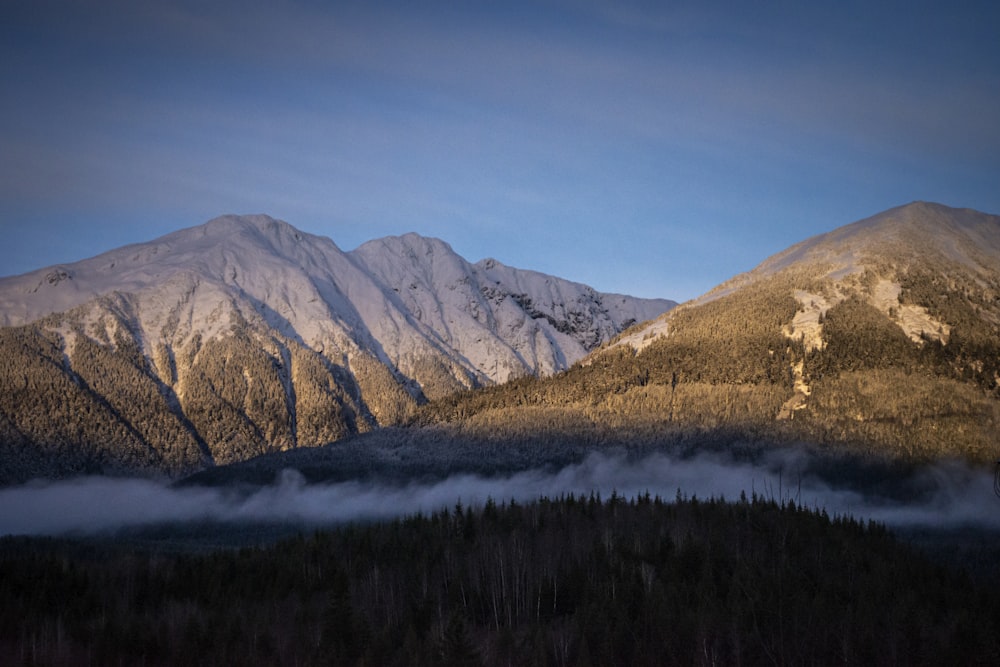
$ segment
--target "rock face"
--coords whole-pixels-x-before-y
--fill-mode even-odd
[[[178,474],[271,451],[321,444],[401,420],[420,402],[455,391],[529,375],[547,375],[563,370],[633,323],[655,317],[675,306],[674,302],[599,293],[586,286],[488,260],[471,265],[442,241],[411,234],[372,241],[351,252],[342,252],[330,239],[314,236],[267,216],[226,216],[146,243],[120,248],[93,258],[0,280],[0,482],[89,471]]]

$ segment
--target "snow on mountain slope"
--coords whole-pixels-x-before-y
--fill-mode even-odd
[[[562,370],[636,320],[666,312],[674,302],[599,294],[589,287],[487,261],[474,266],[456,254],[445,242],[412,234],[372,241],[352,252],[342,251],[329,239],[304,233],[284,222],[262,216],[224,216],[144,243],[113,250],[93,258],[0,279],[0,394],[0,439],[27,443],[64,443],[82,436],[77,420],[97,410],[108,425],[86,429],[94,457],[110,457],[100,442],[127,432],[132,460],[154,468],[169,459],[177,471],[204,459],[222,462],[286,447],[321,444],[348,433],[400,421],[419,400],[527,374],[549,374]],[[33,414],[29,386],[35,386],[66,419],[52,422]],[[166,424],[188,443],[183,455],[162,452],[154,441]]]
[[[384,361],[405,367],[421,356],[448,355],[480,381],[500,381],[525,373],[553,373],[566,367],[634,321],[656,316],[675,305],[669,301],[600,294],[588,287],[535,272],[516,270],[489,259],[474,266],[459,256],[445,242],[412,234],[372,241],[347,254],[329,239],[308,234],[267,216],[225,216],[147,243],[123,247],[86,260],[0,279],[0,325],[22,325],[53,313],[69,311],[113,292],[136,295],[140,304],[138,324],[147,339],[177,343],[196,331],[207,337],[219,335],[229,326],[228,311],[233,309],[315,349],[334,340],[343,346],[345,338],[375,353]]]
[[[401,421],[423,399],[528,374],[550,374],[565,368],[636,320],[665,312],[674,302],[600,294],[586,286],[489,262],[471,265],[442,241],[412,234],[373,241],[347,253],[329,239],[301,232],[285,222],[259,216],[226,216],[143,243],[119,248],[93,258],[0,279],[0,440],[10,445],[0,451],[0,482],[75,473],[93,469],[179,473],[286,448],[323,444],[355,432]]]
[[[943,280],[942,291],[953,289],[959,280],[968,281],[969,288],[992,290],[1000,267],[1000,216],[928,202],[912,202],[883,212],[800,242],[768,258],[751,271],[736,276],[684,305],[683,309],[694,308],[756,286],[776,275],[788,275],[797,287],[790,290],[800,304],[800,312],[786,330],[788,337],[803,338],[810,349],[820,345],[822,316],[831,307],[856,293],[885,314],[913,341],[927,339],[947,341],[949,325],[930,316],[925,307],[905,301],[900,281],[909,274],[921,271],[937,274]],[[666,314],[617,343],[640,349],[659,336],[668,334],[671,319],[682,309]],[[986,304],[978,316],[1000,321],[1000,313],[995,304]],[[823,286],[823,294],[816,293],[819,284]]]
[[[969,209],[959,209],[929,202],[912,202],[883,212],[800,242],[766,260],[747,276],[769,275],[795,265],[809,264],[827,266],[827,277],[837,278],[861,271],[880,257],[904,262],[918,253],[927,262],[956,262],[981,273],[991,273],[1000,262],[1000,239],[996,234],[996,216]]]
[[[411,234],[368,242],[349,254],[378,280],[391,289],[405,311],[429,329],[435,339],[457,352],[473,371],[499,382],[529,372],[545,375],[565,369],[598,344],[607,340],[635,321],[655,316],[674,306],[673,302],[600,294],[589,287],[536,272],[513,269],[490,259],[471,265],[442,241]]]

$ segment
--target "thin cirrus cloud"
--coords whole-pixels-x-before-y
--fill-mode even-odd
[[[375,236],[412,231],[443,237],[471,260],[491,255],[509,264],[551,272],[606,290],[675,298],[690,298],[803,238],[917,198],[1000,212],[1000,125],[1000,49],[988,27],[999,10],[985,3],[953,8],[917,3],[843,4],[825,7],[763,3],[519,2],[496,5],[447,3],[191,2],[109,2],[96,9],[71,0],[43,0],[4,7],[0,83],[8,94],[0,105],[0,222],[66,232],[60,257],[26,230],[0,258],[4,275],[107,250],[92,245],[92,221],[107,221],[106,241],[135,242],[177,228],[228,212],[267,212],[350,248]],[[663,243],[653,253],[650,244],[684,237],[689,245]]]

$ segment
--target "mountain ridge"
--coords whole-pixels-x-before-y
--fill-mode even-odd
[[[681,305],[685,307],[702,305],[798,265],[813,264],[823,269],[813,271],[812,279],[831,279],[835,282],[868,269],[880,270],[905,268],[915,255],[928,251],[936,251],[938,255],[921,260],[927,263],[954,261],[980,274],[995,273],[1000,264],[1000,236],[996,235],[997,217],[967,208],[953,208],[933,202],[917,201],[896,207],[801,241],[767,258],[751,270],[732,277],[700,296]],[[629,334],[632,343],[645,338],[646,342],[667,330],[662,317]],[[948,247],[938,247],[935,238],[948,238]],[[947,236],[930,226],[935,224],[946,226]]]
[[[204,340],[188,331],[197,309],[179,306],[154,322],[173,326],[185,344],[144,354],[148,341],[129,328],[143,302],[133,294],[107,294],[98,310],[46,318],[43,327],[0,327],[0,348],[15,371],[0,372],[0,399],[12,405],[40,387],[46,414],[105,411],[123,416],[99,434],[130,453],[124,470],[168,470],[172,476],[269,454],[262,474],[289,461],[280,452],[295,448],[319,478],[331,475],[329,464],[360,470],[411,466],[420,452],[450,452],[440,464],[451,471],[459,449],[464,460],[484,455],[484,467],[510,470],[524,463],[571,459],[590,447],[622,447],[636,451],[679,446],[685,451],[719,447],[742,450],[803,442],[822,451],[902,464],[956,457],[978,464],[996,461],[995,435],[1000,421],[1000,216],[917,201],[797,243],[704,295],[612,337],[605,320],[625,328],[617,297],[486,259],[471,265],[439,240],[410,235],[382,239],[313,263],[335,262],[362,276],[356,280],[305,285],[312,289],[246,306],[199,313],[224,335]],[[341,321],[380,322],[365,336],[331,328],[312,348],[280,332],[314,294],[360,306]],[[130,405],[141,402],[166,405],[157,414],[183,456],[163,453],[166,442],[151,447],[140,420],[129,416]],[[195,301],[200,289],[219,294],[234,282],[249,296],[268,286],[241,277],[241,267],[223,257],[221,278],[205,286],[180,277]],[[63,444],[48,450],[61,471],[114,470],[122,455],[95,450],[66,465]],[[19,451],[31,453],[41,429],[0,410],[0,433]],[[402,428],[371,434],[348,447],[309,448],[393,423]],[[517,374],[509,371],[526,362],[568,363],[559,373]],[[469,347],[483,331],[497,331],[488,355],[477,359]],[[553,352],[557,344],[571,342],[580,355],[575,364]],[[114,366],[133,381],[109,386],[101,373]],[[75,386],[87,389],[78,406],[59,403]],[[40,366],[64,371],[31,378],[20,369]],[[181,405],[186,424],[164,416],[171,405]],[[406,330],[422,333],[417,347],[404,345]],[[121,387],[145,386],[142,402]],[[500,384],[478,382],[491,367]],[[456,351],[453,357],[432,356],[445,347]]]
[[[558,377],[486,390],[426,406],[419,423],[457,424],[465,433],[487,423],[492,430],[514,422],[527,406],[545,416],[547,422],[586,422],[620,431],[618,437],[629,442],[714,442],[802,443],[879,458],[910,461],[955,457],[983,463],[996,461],[995,431],[1000,425],[1000,216],[916,201],[800,242],[652,321],[631,328]],[[538,427],[522,419],[515,429],[524,434]]]
[[[402,420],[419,402],[456,391],[532,374],[550,374],[566,368],[635,320],[653,317],[675,303],[599,293],[585,285],[488,261],[473,266],[446,243],[414,234],[377,240],[346,253],[328,238],[308,234],[270,216],[227,216],[87,259],[0,279],[0,355],[6,362],[1,373],[0,436],[10,449],[66,451],[85,441],[86,446],[68,458],[105,468],[187,470],[275,450],[317,445]],[[128,441],[129,460],[121,463],[113,445],[97,439]],[[150,426],[156,422],[175,435],[177,452]],[[40,403],[67,423],[45,420],[32,405]]]

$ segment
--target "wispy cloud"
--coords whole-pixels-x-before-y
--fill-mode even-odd
[[[265,211],[350,246],[376,235],[414,230],[463,241],[472,258],[493,255],[510,264],[536,268],[578,266],[570,277],[609,290],[682,298],[708,288],[802,238],[917,198],[998,211],[996,180],[1000,165],[1000,50],[992,30],[1000,10],[985,3],[971,11],[912,3],[850,4],[577,2],[449,3],[190,2],[37,0],[0,8],[0,219],[29,219],[38,230],[71,219],[174,219],[180,228],[226,212]],[[659,229],[707,227],[711,238],[732,238],[732,253],[665,245],[652,257],[649,239],[671,237]],[[65,252],[96,253],[87,234],[67,235]],[[552,240],[572,237],[574,258],[552,262]],[[0,263],[22,268],[27,233]]]

